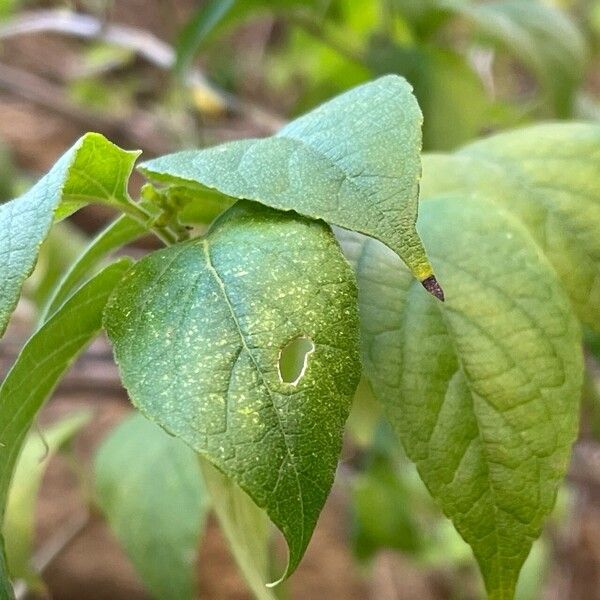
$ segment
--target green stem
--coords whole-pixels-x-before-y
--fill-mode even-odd
[[[154,217],[139,204],[132,200],[123,206],[123,211],[129,216],[143,225],[156,235],[165,245],[173,245],[179,241],[179,237],[167,226],[153,223]]]

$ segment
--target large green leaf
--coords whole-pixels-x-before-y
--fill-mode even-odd
[[[30,590],[36,589],[40,594],[45,590],[39,575],[35,571],[31,561],[34,545],[35,521],[38,491],[50,458],[84,426],[89,422],[91,415],[88,411],[71,414],[40,432],[34,430],[27,436],[17,463],[11,483],[3,526],[3,534],[5,539],[7,560],[11,578],[25,580]]]
[[[99,134],[89,133],[78,140],[73,147],[62,156],[49,173],[24,195],[0,206],[0,275],[2,282],[0,289],[0,335],[4,333],[9,318],[17,302],[23,282],[33,270],[41,243],[46,237],[54,220],[65,217],[85,204],[94,201],[119,204],[127,200],[126,184],[138,152],[125,152]]]
[[[193,447],[240,486],[282,531],[289,545],[289,573],[301,559],[330,488],[341,447],[342,431],[360,372],[355,279],[326,224],[241,201],[217,221],[207,236],[153,253],[139,262],[125,278],[107,307],[105,323],[125,385],[134,404],[151,419]],[[299,337],[310,341],[314,350],[305,355],[305,367],[295,381],[284,381],[279,371],[280,355]]]
[[[449,193],[493,201],[509,210],[525,224],[554,267],[570,297],[580,319],[594,329],[600,332],[600,189],[597,184],[600,179],[600,127],[590,124],[545,124],[496,135],[468,146],[453,155],[424,156],[424,174],[422,182],[422,198]]]
[[[122,259],[103,270],[73,295],[26,344],[0,388],[0,523],[4,516],[9,485],[24,438],[37,412],[50,394],[62,376],[78,355],[101,328],[102,313],[108,297],[131,263],[128,259]],[[9,584],[2,580],[2,585],[6,588]]]
[[[137,414],[130,416],[114,430],[102,444],[95,459],[96,495],[100,507],[142,579],[154,597],[166,600],[192,600],[197,597],[196,582],[196,557],[206,512],[206,496],[196,453],[180,441],[168,435],[160,428],[141,415]]]
[[[446,288],[446,305],[435,302],[420,289],[393,254],[377,241],[365,239],[351,249],[357,268],[361,317],[364,368],[406,450],[433,496],[472,548],[482,570],[490,598],[497,600],[511,600],[520,569],[555,500],[557,488],[563,478],[577,430],[582,368],[579,327],[553,270],[525,228],[500,206],[459,196],[428,200],[421,204],[420,230]]]
[[[216,189],[230,197],[254,200],[277,209],[290,210],[371,236],[382,241],[401,257],[415,275],[441,297],[441,290],[435,286],[431,268],[416,230],[418,184],[421,170],[420,157],[422,116],[410,86],[399,76],[387,76],[346,92],[287,125],[274,137],[233,142],[207,149],[180,152],[144,163],[140,168],[144,174],[158,181],[170,183],[187,183]]]

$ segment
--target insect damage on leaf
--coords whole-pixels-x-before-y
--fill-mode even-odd
[[[291,385],[297,385],[304,375],[306,371],[311,354],[315,351],[315,346],[311,339],[304,336],[298,336],[292,340],[281,349],[278,362],[279,377],[282,383],[287,383]]]
[[[126,276],[107,309],[105,323],[125,385],[134,404],[148,417],[195,449],[248,494],[282,532],[289,546],[288,575],[294,570],[303,555],[332,484],[341,448],[343,428],[360,374],[356,285],[354,276],[327,224],[241,200],[216,221],[207,236],[161,250],[142,259]]]

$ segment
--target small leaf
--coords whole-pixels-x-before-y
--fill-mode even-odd
[[[482,571],[491,600],[512,600],[519,571],[553,504],[565,471],[577,431],[582,369],[579,328],[553,271],[524,227],[495,204],[455,197],[427,200],[421,204],[420,228],[448,293],[445,305],[432,301],[413,281],[393,254],[372,239],[364,242],[357,263],[362,332],[364,368],[407,452],[433,496],[472,548]]]
[[[64,218],[87,203],[95,201],[118,205],[127,199],[126,184],[138,152],[125,152],[99,134],[89,133],[78,140],[75,145],[62,156],[49,173],[24,195],[0,206],[0,272],[3,283],[0,289],[0,336],[4,333],[9,318],[17,302],[23,282],[31,273],[36,262],[40,245],[47,236],[54,219]]]
[[[592,124],[543,124],[496,135],[465,147],[456,154],[425,156],[422,189],[422,199],[442,194],[467,196],[483,201],[493,201],[513,213],[526,226],[557,272],[581,320],[595,330],[600,332],[600,234],[600,189],[597,184],[600,177],[600,127]]]
[[[220,527],[230,546],[231,551],[244,578],[256,600],[276,600],[277,596],[264,584],[270,577],[269,543],[270,539],[270,523],[264,511],[257,507],[249,497],[234,483],[205,460],[201,459],[202,470],[206,484],[212,500],[214,510],[218,518]]]
[[[100,507],[143,581],[154,597],[166,600],[192,600],[197,597],[196,582],[196,557],[205,518],[207,500],[196,453],[180,441],[170,436],[141,415],[135,413],[119,425],[102,444],[95,458],[96,495]]]
[[[35,415],[70,365],[101,328],[101,315],[109,295],[131,263],[128,259],[122,259],[103,270],[85,285],[63,305],[47,323],[29,339],[0,388],[0,516],[3,521],[9,486],[15,464],[26,434],[32,424]],[[7,588],[9,582],[1,581],[0,588]]]
[[[139,262],[122,282],[107,308],[105,323],[125,385],[134,404],[150,418],[197,450],[245,491],[282,532],[289,546],[288,574],[295,569],[304,552],[332,483],[341,446],[342,431],[360,373],[355,280],[330,230],[321,222],[309,221],[294,214],[278,212],[250,202],[239,202],[216,222],[207,236],[153,253]],[[300,335],[311,340],[315,348],[298,383],[286,383],[281,379],[278,364],[281,348]]]
[[[12,578],[26,581],[30,589],[44,590],[44,585],[30,563],[34,545],[34,533],[37,497],[42,478],[50,458],[84,426],[90,421],[91,413],[73,413],[47,428],[41,433],[36,431],[30,432],[26,439],[18,460],[11,483],[3,526],[8,566]]]
[[[140,168],[145,175],[157,181],[174,184],[186,184],[213,188],[230,197],[253,200],[280,210],[294,210],[303,215],[366,234],[382,241],[400,256],[420,281],[431,280],[432,271],[416,229],[418,187],[421,169],[420,160],[422,114],[406,80],[396,76],[387,76],[346,92],[287,125],[275,137],[237,141],[208,149],[179,152],[144,163]]]

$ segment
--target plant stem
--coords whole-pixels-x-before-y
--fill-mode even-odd
[[[152,214],[146,211],[140,204],[131,200],[127,203],[122,205],[123,207],[123,211],[130,217],[145,226],[150,231],[153,233],[167,246],[172,245],[180,241],[178,236],[167,226],[153,223],[154,218]]]

